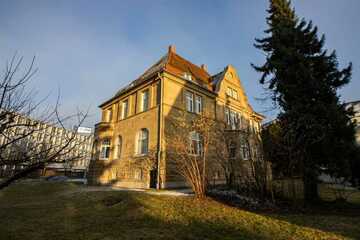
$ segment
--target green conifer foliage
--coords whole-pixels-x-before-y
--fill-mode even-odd
[[[352,67],[351,62],[345,69],[339,69],[337,58],[335,51],[329,54],[324,47],[325,38],[323,34],[319,39],[317,27],[303,19],[299,20],[291,6],[290,0],[270,0],[269,15],[267,19],[268,28],[265,32],[266,36],[261,39],[256,39],[255,47],[263,51],[266,55],[266,62],[260,66],[253,66],[257,72],[261,73],[260,83],[264,85],[271,93],[272,101],[280,107],[279,119],[282,123],[284,136],[296,151],[295,159],[291,159],[298,167],[304,181],[304,197],[307,202],[317,200],[318,196],[317,189],[317,179],[320,169],[325,169],[332,175],[336,177],[348,177],[350,173],[349,165],[352,147],[354,143],[354,126],[350,122],[351,111],[345,109],[344,105],[339,102],[338,89],[350,82]]]

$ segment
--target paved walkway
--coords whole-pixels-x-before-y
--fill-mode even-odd
[[[67,193],[86,192],[95,192],[100,191],[98,192],[105,191],[128,191],[141,192],[154,195],[179,196],[193,196],[193,193],[191,189],[183,189],[163,190],[155,190],[149,189],[151,190],[145,189],[128,188],[124,188],[109,186],[84,186],[82,187],[77,189],[69,192]]]

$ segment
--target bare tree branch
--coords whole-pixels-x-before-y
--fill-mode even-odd
[[[5,68],[5,72],[3,76],[0,80],[0,167],[3,168],[7,166],[15,168],[15,171],[0,182],[0,189],[8,186],[13,182],[26,176],[32,172],[45,167],[51,163],[61,163],[72,162],[83,157],[83,153],[79,153],[79,147],[83,142],[76,133],[65,128],[65,122],[77,120],[75,131],[82,125],[88,114],[88,111],[84,112],[79,111],[73,115],[61,117],[59,112],[60,100],[60,90],[59,92],[55,106],[42,106],[47,102],[48,97],[43,98],[38,101],[36,100],[34,91],[28,91],[28,83],[37,71],[34,67],[35,57],[34,57],[24,73],[18,76],[20,70],[23,62],[23,58],[14,55]]]

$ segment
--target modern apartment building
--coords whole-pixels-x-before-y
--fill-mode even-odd
[[[348,107],[352,107],[354,112],[354,115],[352,119],[355,123],[355,134],[356,140],[359,146],[360,144],[360,101],[354,101],[352,102],[346,103],[347,108]]]
[[[70,151],[56,159],[54,163],[46,164],[44,168],[39,171],[38,175],[46,176],[55,175],[75,175],[79,177],[85,177],[90,162],[93,140],[93,134],[88,132],[84,133],[66,129],[43,122],[19,114],[15,114],[14,119],[13,126],[2,134],[0,134],[0,146],[12,141],[12,139],[21,138],[21,141],[16,141],[5,148],[5,150],[0,153],[2,158],[6,160],[6,163],[0,165],[0,177],[8,176],[20,169],[24,168],[27,163],[13,163],[12,160],[15,154],[21,154],[22,151],[31,151],[38,152],[42,151],[41,148],[51,148],[55,151],[66,143],[68,139],[74,137],[69,147]],[[70,161],[66,159],[75,159]],[[21,136],[29,135],[25,137]]]
[[[249,103],[239,77],[234,67],[230,65],[226,66],[224,70],[214,75],[209,74],[205,65],[198,66],[185,59],[177,54],[174,46],[170,46],[166,55],[148,69],[138,78],[125,87],[121,89],[112,97],[100,105],[102,113],[102,119],[95,127],[95,133],[93,155],[88,176],[89,183],[96,184],[109,184],[122,187],[151,188],[173,188],[186,186],[184,179],[174,170],[173,160],[169,154],[172,139],[170,134],[171,122],[179,113],[183,113],[192,118],[196,118],[201,114],[205,114],[215,120],[226,124],[230,136],[247,129],[251,131],[252,141],[242,141],[240,134],[231,151],[234,158],[239,156],[238,166],[248,172],[247,161],[251,158],[261,158],[259,137],[260,125],[264,117],[253,110]],[[193,131],[185,141],[190,141],[192,146],[199,146],[194,148],[192,154],[201,154],[197,149],[201,148],[201,137]],[[221,176],[220,168],[217,173],[210,177],[219,180]],[[155,158],[155,165],[148,166],[149,158]]]

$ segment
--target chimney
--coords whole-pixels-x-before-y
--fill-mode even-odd
[[[176,53],[176,49],[175,45],[169,45],[169,50],[168,48],[169,52]]]
[[[205,64],[201,64],[201,68],[206,71],[208,70],[206,65]]]

